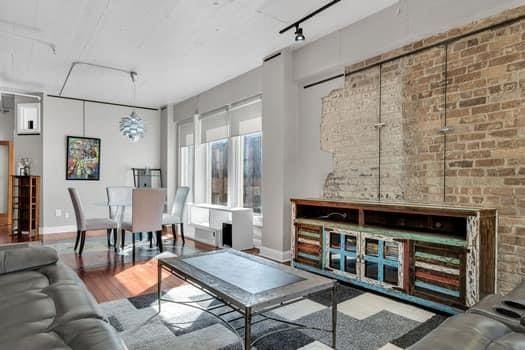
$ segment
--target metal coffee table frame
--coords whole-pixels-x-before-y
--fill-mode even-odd
[[[240,339],[243,349],[248,350],[262,339],[275,334],[300,329],[309,329],[332,333],[332,348],[336,349],[337,307],[336,293],[337,287],[337,282],[332,280],[251,255],[232,250],[226,251],[276,268],[283,269],[304,279],[300,282],[290,284],[284,288],[277,288],[261,294],[250,294],[254,297],[248,301],[240,296],[249,294],[222,280],[183,262],[183,258],[167,258],[158,260],[158,282],[157,287],[158,311],[160,314],[162,302],[169,302],[197,309],[208,314],[217,319],[235,334]],[[296,303],[315,293],[327,290],[331,290],[332,329],[313,327],[298,323],[276,318],[266,314],[272,310]],[[193,301],[179,301],[162,297],[162,271],[166,271],[181,280],[186,282],[202,291],[211,297]],[[268,320],[272,320],[288,325],[288,327],[268,332],[252,340],[251,327],[256,324]],[[205,308],[199,305],[200,302],[216,300],[221,304]],[[242,316],[227,320],[223,317],[236,312]],[[232,309],[225,312],[217,313],[213,311],[226,306]],[[231,323],[244,319],[244,326],[236,327]],[[216,251],[194,255],[199,256],[219,253],[225,251]],[[238,332],[244,328],[244,339]],[[258,315],[260,319],[252,321]],[[230,292],[231,288],[235,289]]]

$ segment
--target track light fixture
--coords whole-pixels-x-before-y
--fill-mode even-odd
[[[303,30],[300,26],[299,28],[299,24],[296,25],[295,37],[295,41],[297,42],[304,41],[305,39],[305,37],[303,33]]]
[[[322,12],[341,1],[342,0],[333,0],[320,8],[312,12],[300,19],[279,31],[279,34],[282,34],[286,32],[295,27],[295,41],[299,42],[305,40],[305,37],[303,33],[303,28],[299,26],[302,23],[313,17],[321,12]]]

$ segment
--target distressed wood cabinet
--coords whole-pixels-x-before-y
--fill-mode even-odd
[[[294,266],[335,278],[367,288],[450,313],[454,313],[474,305],[483,296],[495,292],[496,274],[495,250],[497,210],[491,209],[357,201],[344,201],[317,199],[292,199],[292,245]]]

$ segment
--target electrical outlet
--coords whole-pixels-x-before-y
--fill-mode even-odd
[[[64,215],[65,219],[69,219],[70,215],[70,213],[69,212],[65,212]]]
[[[62,215],[62,210],[60,209],[56,209],[55,212],[55,216],[57,217],[61,217]]]

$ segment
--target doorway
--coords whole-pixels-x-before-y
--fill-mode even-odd
[[[0,231],[5,231],[12,223],[12,202],[13,198],[12,193],[12,175],[14,175],[14,156],[13,141],[4,141],[0,140]]]

